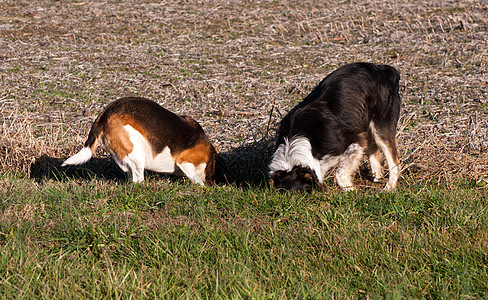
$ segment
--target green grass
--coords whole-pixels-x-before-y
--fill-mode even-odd
[[[3,1],[0,7],[0,79],[0,295],[0,299],[133,298],[287,299],[370,298],[488,298],[487,137],[486,133],[487,97],[486,5],[481,1],[389,1],[311,1],[206,1],[204,6],[198,1],[33,1]],[[400,70],[403,102],[398,136],[400,155],[406,167],[398,193],[386,194],[365,188],[353,193],[282,194],[256,185],[254,174],[264,168],[271,140],[283,116],[302,99],[328,74],[347,62],[364,61],[390,64]],[[120,173],[99,159],[91,162],[92,167],[62,176],[55,169],[63,159],[79,150],[94,119],[110,101],[129,95],[149,97],[175,113],[191,115],[201,124],[218,150],[229,158],[231,171],[249,176],[250,187],[221,186],[203,189],[189,185],[187,179],[173,182],[157,177],[137,185],[118,180]],[[15,177],[14,173],[29,173],[35,178]],[[447,181],[457,177],[477,181]],[[336,188],[332,179],[327,185]]]
[[[488,296],[488,220],[486,188],[460,183],[446,185],[426,184],[401,187],[397,193],[388,194],[372,190],[344,193],[283,194],[261,187],[218,186],[204,189],[189,185],[186,181],[173,181],[153,177],[141,184],[121,183],[99,179],[54,181],[46,180],[37,184],[30,179],[5,176],[0,184],[0,297],[5,298],[183,298],[321,299],[328,298],[484,298]]]

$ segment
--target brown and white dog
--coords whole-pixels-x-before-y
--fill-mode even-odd
[[[65,161],[61,166],[83,164],[91,158],[100,137],[119,167],[125,172],[130,172],[133,182],[141,182],[144,178],[144,169],[162,173],[177,174],[182,172],[195,184],[205,185],[213,183],[217,153],[200,125],[193,118],[186,116],[179,116],[167,110],[155,102],[143,98],[132,97],[119,99],[109,104],[93,123],[83,149]]]
[[[375,182],[383,176],[380,150],[385,156],[389,170],[389,179],[384,190],[390,191],[395,189],[400,175],[400,162],[398,156],[396,137],[396,127],[399,117],[401,101],[399,94],[399,82],[400,76],[397,70],[391,66],[366,63],[354,63],[343,66],[330,74],[299,104],[289,112],[281,122],[278,134],[277,147],[270,163],[270,185],[289,190],[306,190],[321,184],[327,171],[337,164],[336,180],[339,186],[346,190],[354,189],[353,176],[357,170],[366,151],[368,155]]]

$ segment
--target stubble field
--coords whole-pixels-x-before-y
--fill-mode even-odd
[[[7,298],[145,297],[218,298],[363,298],[394,297],[436,298],[482,298],[488,296],[488,230],[487,195],[488,173],[488,5],[481,1],[61,1],[36,0],[32,1],[0,1],[0,246],[0,296]],[[402,113],[398,127],[398,140],[403,170],[398,193],[382,194],[380,185],[369,182],[366,167],[356,179],[360,190],[345,194],[337,188],[332,176],[326,179],[329,192],[317,191],[311,194],[281,194],[265,187],[266,165],[273,148],[275,130],[280,119],[315,87],[327,74],[344,64],[359,61],[391,64],[401,72]],[[148,181],[138,185],[129,183],[101,148],[94,159],[83,168],[60,169],[60,162],[81,148],[94,117],[110,102],[124,96],[141,96],[153,99],[171,111],[192,116],[202,125],[238,182],[202,189],[188,185],[187,181],[147,173]]]

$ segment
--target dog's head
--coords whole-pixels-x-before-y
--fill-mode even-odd
[[[284,170],[277,171],[272,175],[268,182],[270,186],[279,189],[294,191],[310,191],[313,187],[320,186],[319,180],[315,174],[310,168],[298,166],[296,166],[290,171],[282,171]]]

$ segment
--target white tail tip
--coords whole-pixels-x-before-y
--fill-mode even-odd
[[[62,166],[71,165],[79,165],[84,163],[91,159],[92,155],[92,152],[90,148],[86,147],[82,149],[76,154],[72,156],[65,161],[63,162]]]

